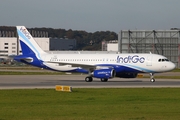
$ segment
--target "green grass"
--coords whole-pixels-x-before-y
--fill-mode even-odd
[[[180,72],[180,69],[176,68],[177,69],[172,70],[172,72]]]
[[[68,75],[64,72],[47,72],[49,71],[37,72],[35,71],[33,72],[34,71],[30,72],[23,71],[25,72],[21,71],[23,72],[15,71],[0,71],[0,75]],[[74,75],[80,75],[80,73],[71,73]]]
[[[15,66],[7,66],[3,67],[5,66],[0,66],[0,69],[11,70],[43,70],[41,68],[30,66],[19,66],[21,67]]]
[[[0,90],[0,120],[9,120],[13,119],[18,120],[76,120],[176,120],[180,118],[180,88],[126,88],[108,89],[103,88],[99,89],[73,89],[73,93],[58,92],[53,89],[38,89],[28,90],[29,89],[22,90]]]
[[[23,72],[13,71],[0,71],[0,75],[63,75],[61,74],[65,75],[65,73],[59,72],[32,72],[34,71],[30,72],[28,72],[24,71],[26,72],[21,71]]]

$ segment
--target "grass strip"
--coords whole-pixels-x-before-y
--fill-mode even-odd
[[[26,120],[42,120],[40,119],[47,120],[83,120],[171,120],[169,119],[176,120],[180,118],[180,98],[179,94],[180,92],[180,88],[116,88],[84,89],[79,89],[75,88],[72,93],[58,92],[53,89],[37,89],[27,90],[29,89],[21,90],[0,90],[0,119],[5,120],[5,119],[12,120],[17,120],[21,119]]]

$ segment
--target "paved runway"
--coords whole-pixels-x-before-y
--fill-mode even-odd
[[[39,88],[55,88],[55,85],[65,85],[72,86],[72,88],[127,88],[134,87],[132,88],[141,87],[139,88],[146,87],[180,87],[180,80],[174,79],[156,79],[156,81],[155,83],[151,83],[149,80],[149,78],[139,78],[131,79],[117,78],[109,79],[109,81],[107,82],[102,82],[98,79],[94,79],[94,81],[92,82],[85,82],[84,78],[87,76],[83,75],[1,75],[0,80],[0,89],[27,89],[32,88],[30,89]]]

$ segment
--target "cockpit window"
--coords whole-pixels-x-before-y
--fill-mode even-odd
[[[158,62],[162,62],[169,61],[168,59],[158,59]]]
[[[170,60],[166,59],[164,60],[168,61]]]

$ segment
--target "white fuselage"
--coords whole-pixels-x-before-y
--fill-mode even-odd
[[[51,67],[55,66],[54,67],[53,69],[61,71],[65,71],[69,70],[82,66],[112,66],[110,65],[117,66],[124,66],[139,70],[139,71],[144,72],[152,72],[154,73],[159,72],[163,72],[168,71],[174,69],[175,65],[172,62],[168,61],[159,61],[159,59],[168,59],[163,56],[155,54],[44,54],[43,56],[42,54],[42,59],[47,66]]]

